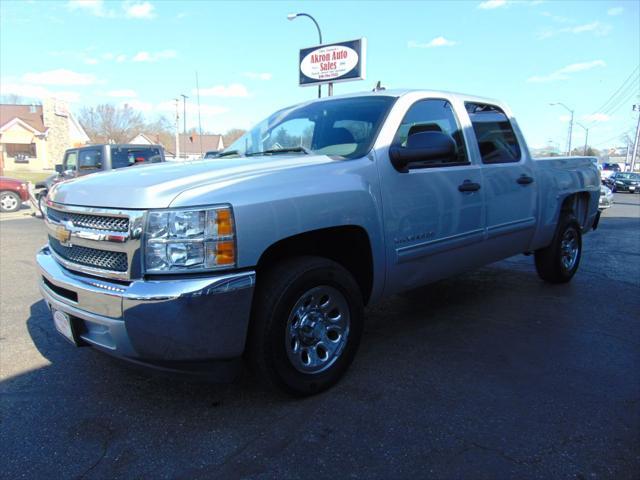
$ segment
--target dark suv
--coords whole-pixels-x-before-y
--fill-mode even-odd
[[[39,210],[43,212],[43,203],[52,185],[61,181],[102,171],[121,168],[143,163],[156,163],[165,161],[163,146],[158,145],[105,144],[87,146],[65,150],[63,163],[55,166],[57,173],[40,182],[35,185],[36,192],[34,196]]]

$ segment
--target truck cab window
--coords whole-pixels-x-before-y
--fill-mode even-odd
[[[456,145],[456,153],[452,158],[445,162],[438,162],[438,166],[445,166],[449,163],[453,165],[465,164],[469,163],[461,128],[451,105],[448,101],[441,99],[429,99],[419,101],[412,105],[404,117],[395,137],[394,145],[405,146],[410,135],[427,131],[434,131],[444,133],[450,136],[454,141]]]
[[[504,112],[498,107],[491,105],[467,102],[465,105],[473,127],[482,159],[482,162],[486,164],[518,162],[521,158],[521,150],[515,134],[508,118]]]
[[[102,169],[102,151],[98,149],[82,150],[79,155],[78,170],[83,170]]]
[[[121,147],[111,149],[111,158],[112,168],[116,169],[142,163],[154,163],[161,162],[162,158],[160,150],[157,148],[130,148]]]

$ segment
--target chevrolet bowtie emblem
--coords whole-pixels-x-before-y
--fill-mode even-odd
[[[67,247],[71,246],[70,240],[72,231],[64,224],[60,224],[56,229],[56,237],[60,244]]]

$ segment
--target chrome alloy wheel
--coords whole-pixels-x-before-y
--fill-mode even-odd
[[[567,271],[569,271],[573,269],[577,261],[579,253],[579,244],[578,235],[576,231],[573,227],[569,227],[564,233],[561,240],[560,250],[562,267]]]
[[[0,197],[0,206],[2,211],[12,211],[16,210],[18,205],[18,201],[15,196],[9,193],[3,193]]]
[[[317,374],[331,367],[341,355],[347,343],[350,325],[350,312],[348,303],[344,295],[334,287],[322,285],[311,289],[301,295],[295,304],[289,316],[286,328],[286,352],[291,363],[298,371],[308,374]]]

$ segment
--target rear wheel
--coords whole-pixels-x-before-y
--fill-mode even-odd
[[[361,337],[363,318],[363,304],[361,292],[352,275],[340,265],[328,259],[317,257],[299,257],[284,261],[276,267],[259,276],[252,314],[252,322],[249,340],[249,357],[254,368],[266,383],[294,395],[303,396],[315,394],[333,386],[346,371],[354,358]]]
[[[0,211],[5,212],[14,212],[19,210],[21,206],[22,201],[19,195],[14,192],[10,191],[2,191],[0,194]]]
[[[577,271],[580,262],[582,249],[581,228],[575,217],[571,215],[566,214],[561,217],[555,236],[550,246],[535,252],[535,264],[538,275],[545,281],[551,283],[565,283],[570,281]]]

